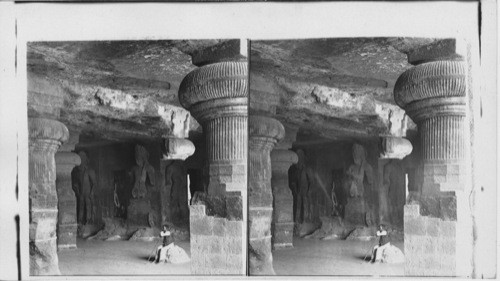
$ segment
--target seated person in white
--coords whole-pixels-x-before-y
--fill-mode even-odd
[[[157,263],[161,261],[166,261],[166,256],[168,249],[172,248],[174,245],[173,240],[173,236],[172,238],[171,233],[168,229],[167,225],[163,225],[163,229],[160,233],[160,237],[164,239],[163,240],[162,245],[157,247],[157,253],[155,258],[155,262]]]
[[[376,261],[380,261],[382,257],[383,250],[390,245],[390,242],[388,238],[388,234],[383,225],[379,225],[379,229],[376,234],[379,239],[379,243],[374,248],[372,253],[371,262],[373,263]]]

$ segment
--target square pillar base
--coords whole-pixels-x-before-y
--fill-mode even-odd
[[[198,204],[190,206],[190,218],[191,274],[202,275],[244,275],[246,272],[246,266],[243,246],[247,243],[243,238],[243,220],[230,220],[227,218],[206,215],[206,206],[202,204]]]

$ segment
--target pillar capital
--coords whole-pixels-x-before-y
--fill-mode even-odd
[[[410,141],[404,138],[398,137],[381,137],[381,148],[380,159],[402,159],[411,153],[413,149],[413,147]]]
[[[203,124],[217,117],[230,116],[247,116],[248,100],[248,81],[247,77],[248,71],[248,62],[220,62],[214,64],[203,66],[189,73],[183,80],[179,88],[179,98],[181,105],[190,111],[195,118]]]
[[[277,120],[273,118],[264,116],[252,115],[249,118],[249,130],[250,140],[254,142],[250,145],[256,145],[256,143],[260,143],[263,145],[268,144],[268,154],[271,149],[276,143],[284,138],[285,134],[285,129],[283,125]]]
[[[394,90],[394,98],[397,104],[404,109],[408,114],[416,123],[434,116],[445,115],[450,115],[465,116],[466,109],[465,106],[466,87],[467,79],[466,74],[467,70],[466,65],[463,61],[434,61],[418,65],[406,71],[400,76],[396,82]]]
[[[195,151],[195,147],[193,143],[188,139],[176,138],[166,138],[164,141],[164,146],[161,148],[164,149],[163,154],[163,160],[173,160],[175,159],[184,160],[193,155]]]
[[[41,118],[28,118],[28,124],[30,145],[34,145],[38,141],[44,141],[48,144],[53,144],[56,150],[62,143],[68,140],[69,136],[69,132],[65,125],[58,121],[49,119]]]

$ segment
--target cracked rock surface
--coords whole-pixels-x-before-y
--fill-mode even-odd
[[[308,135],[334,140],[340,139],[367,138],[382,136],[405,136],[412,131],[416,131],[416,126],[394,102],[393,90],[396,80],[403,72],[411,67],[407,60],[407,53],[420,46],[434,42],[434,39],[404,38],[332,38],[326,39],[267,41],[252,41],[250,61],[250,90],[262,100],[267,92],[270,100],[266,103],[276,103],[276,117],[284,123],[299,126],[299,135]],[[261,105],[267,101],[259,101]]]
[[[77,42],[34,42],[28,44],[28,108],[30,116],[49,116],[58,119],[70,127],[76,128],[84,133],[112,140],[119,140],[139,138],[174,137],[182,138],[201,133],[201,127],[191,116],[188,111],[181,107],[177,96],[180,83],[186,74],[196,68],[191,62],[191,55],[201,49],[217,44],[221,40],[179,40],[177,41],[99,41]]]

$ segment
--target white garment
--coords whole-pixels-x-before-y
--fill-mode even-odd
[[[377,262],[382,260],[382,255],[385,249],[391,245],[390,242],[387,243],[381,246],[377,245],[374,248],[372,252],[372,260],[375,260]],[[373,252],[375,252],[375,259],[373,259]]]

